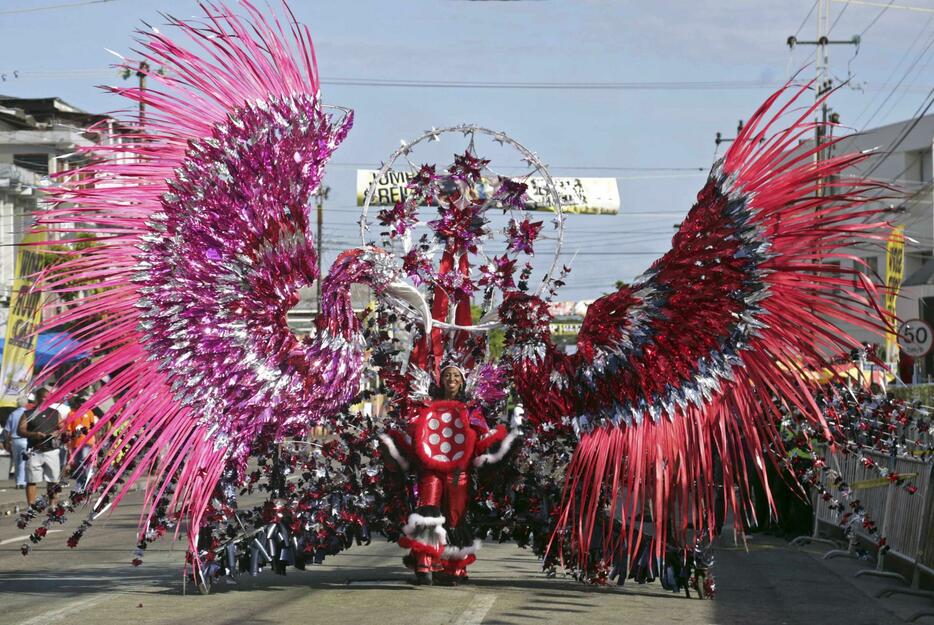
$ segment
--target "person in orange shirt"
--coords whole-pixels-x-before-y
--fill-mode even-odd
[[[87,466],[91,451],[95,443],[95,437],[88,433],[98,421],[97,415],[89,409],[78,415],[77,410],[84,402],[83,397],[75,397],[69,402],[73,413],[66,422],[65,426],[69,438],[68,448],[73,464],[72,476],[78,485],[83,486],[89,476],[91,467]]]

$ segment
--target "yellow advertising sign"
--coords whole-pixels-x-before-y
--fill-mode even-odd
[[[618,214],[620,205],[618,186],[615,178],[605,178],[553,177],[552,179],[560,199],[562,211],[566,213],[581,214]],[[369,188],[374,184],[374,191],[371,206],[392,206],[406,198],[409,192],[407,185],[415,176],[414,172],[390,171],[380,178],[378,170],[357,170],[356,190],[358,207],[363,205]],[[529,201],[525,206],[526,210],[547,211],[554,211],[554,202],[547,189],[545,178],[532,176],[521,180],[528,185],[527,194]],[[489,197],[494,191],[494,181],[483,178],[480,193],[481,197]]]
[[[886,248],[886,290],[884,294],[884,308],[891,316],[893,323],[896,315],[897,299],[904,273],[904,226],[898,226],[891,231]],[[898,352],[897,335],[889,332],[886,337],[886,361],[893,364],[898,362]]]
[[[38,335],[37,331],[42,315],[42,293],[35,289],[34,275],[43,268],[46,255],[41,248],[28,245],[46,240],[46,232],[34,231],[25,236],[17,254],[15,276],[10,304],[6,336],[0,368],[0,406],[9,407],[16,406],[17,397],[26,391],[32,379]]]

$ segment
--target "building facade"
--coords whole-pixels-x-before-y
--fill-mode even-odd
[[[855,171],[844,172],[844,176],[853,175],[865,176],[892,185],[893,192],[882,193],[875,206],[889,210],[883,217],[895,225],[904,227],[905,238],[903,278],[896,308],[899,320],[922,319],[934,326],[934,200],[932,148],[934,144],[934,114],[868,130],[841,140],[831,151],[836,154],[865,150],[876,151]],[[848,251],[866,265],[844,259],[843,265],[873,274],[875,283],[884,285],[886,277],[886,242],[879,242],[852,248]],[[934,353],[920,360],[917,369],[912,376],[913,361],[902,356],[900,366],[903,380],[909,383],[914,376],[925,380],[934,376]],[[879,336],[858,328],[847,328],[863,340],[878,344],[883,343]]]
[[[0,95],[0,307],[8,306],[15,266],[16,246],[32,222],[33,214],[42,207],[42,188],[50,185],[56,177],[85,162],[80,148],[93,146],[104,140],[113,141],[108,134],[88,130],[97,127],[113,132],[116,123],[107,116],[88,113],[69,104],[58,98],[19,98]]]

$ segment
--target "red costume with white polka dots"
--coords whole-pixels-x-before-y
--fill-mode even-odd
[[[461,525],[467,503],[469,482],[467,473],[470,468],[500,459],[506,450],[494,455],[484,453],[495,443],[504,442],[510,435],[502,424],[490,430],[479,408],[471,410],[464,402],[453,400],[437,400],[420,407],[408,420],[406,430],[390,432],[395,446],[391,453],[406,469],[411,461],[418,473],[418,511],[410,516],[398,544],[411,550],[412,562],[417,572],[443,571],[455,577],[466,577],[466,567],[476,560],[477,540],[467,545],[450,544],[448,533]]]

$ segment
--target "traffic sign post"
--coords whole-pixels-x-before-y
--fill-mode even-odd
[[[929,323],[919,319],[912,319],[904,322],[899,329],[898,334],[898,344],[902,351],[913,358],[917,359],[922,358],[930,352],[934,343],[934,331]]]

